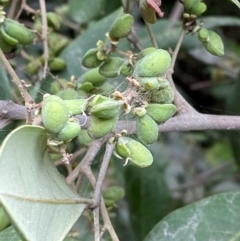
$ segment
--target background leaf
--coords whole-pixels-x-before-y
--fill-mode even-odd
[[[208,240],[219,241],[235,241],[240,240],[240,224],[238,220],[240,219],[240,192],[230,192],[226,193],[223,193],[209,197],[190,205],[184,207],[173,212],[167,216],[155,226],[149,234],[143,241],[182,241],[191,240],[204,241]]]
[[[5,71],[3,68],[1,61],[0,64],[0,79],[1,83],[0,88],[0,99],[3,100],[11,99],[11,89],[10,85],[9,80]]]
[[[9,227],[0,233],[0,241],[22,241],[22,240],[19,235],[16,231],[13,226],[11,226]]]
[[[79,195],[72,191],[65,181],[51,162],[47,147],[47,134],[44,128],[34,126],[21,126],[13,131],[4,141],[0,150],[0,200],[4,208],[22,237],[28,240],[43,241],[41,240],[49,241],[62,240],[81,214],[85,205],[78,203]]]

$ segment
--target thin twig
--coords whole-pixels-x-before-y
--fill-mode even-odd
[[[109,163],[113,152],[115,147],[115,143],[109,144],[111,143],[107,143],[106,146],[105,154],[104,155],[100,170],[99,172],[97,181],[93,197],[94,201],[95,199],[95,206],[90,208],[94,208],[98,206],[100,201],[102,186],[103,182],[105,178]]]
[[[99,217],[99,207],[98,207],[93,210],[94,224],[94,232],[95,240],[93,241],[100,241],[100,232]]]
[[[153,46],[154,47],[158,49],[158,46],[153,32],[151,28],[151,26],[148,22],[144,21],[148,32],[150,38]]]
[[[48,58],[49,60],[48,45],[47,39],[48,27],[47,22],[46,9],[45,0],[39,0],[40,8],[41,12],[42,24],[42,37],[43,41],[44,55],[44,63],[42,79],[45,79],[47,75],[48,71]]]

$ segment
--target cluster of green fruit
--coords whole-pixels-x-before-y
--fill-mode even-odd
[[[207,7],[205,3],[201,0],[183,0],[184,9],[184,13],[186,17],[187,15],[185,14],[189,14],[191,18],[196,18],[202,15],[207,9]]]
[[[1,18],[0,25],[0,47],[4,53],[8,54],[6,53],[16,52],[20,50],[25,46],[32,44],[36,36],[33,32],[17,21],[7,18],[5,18],[4,14],[6,13],[1,10],[0,11]]]
[[[48,12],[47,14],[48,32],[47,38],[48,46],[48,53],[49,57],[48,61],[48,65],[51,72],[58,72],[64,70],[67,66],[64,60],[58,57],[58,56],[61,52],[69,43],[70,42],[68,38],[55,31],[59,31],[62,24],[62,20],[59,15],[53,12]],[[43,67],[44,63],[44,57],[43,55],[38,58],[36,58],[32,56],[30,56],[28,64],[26,66],[26,72],[31,75],[34,75]],[[42,21],[40,16],[36,16],[33,28],[37,31],[40,32],[42,31]]]

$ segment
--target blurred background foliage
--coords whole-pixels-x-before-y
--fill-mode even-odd
[[[114,185],[123,186],[127,195],[109,212],[112,219],[120,240],[141,241],[146,236],[153,226],[169,213],[178,208],[216,193],[233,190],[240,190],[240,177],[239,173],[240,159],[240,132],[214,131],[209,130],[181,133],[162,133],[158,143],[153,144],[150,148],[154,156],[154,163],[151,167],[140,169],[131,166],[123,167],[123,163],[113,157],[104,186]],[[203,49],[196,36],[186,35],[175,67],[174,80],[179,90],[194,108],[203,113],[223,115],[240,115],[240,68],[240,10],[229,1],[205,0],[208,8],[206,13],[202,17],[206,25],[216,31],[222,36],[225,46],[225,56],[221,58],[212,56]],[[61,52],[59,56],[66,61],[67,67],[64,71],[56,73],[59,77],[69,79],[73,75],[78,78],[87,70],[81,66],[81,58],[88,49],[95,47],[98,40],[104,40],[105,34],[120,13],[121,0],[89,0],[85,1],[73,0],[66,1],[47,0],[46,5],[48,11],[59,11],[60,7],[64,6],[66,11],[62,13],[63,25],[57,33],[66,36],[71,41]],[[160,48],[174,49],[181,29],[181,22],[169,20],[175,1],[171,0],[167,1],[162,0],[162,8],[166,15],[152,27]],[[34,85],[30,92],[37,102],[41,101],[43,92],[51,92],[50,88],[53,78],[49,77],[43,82],[39,82],[39,75],[27,74],[25,67],[28,61],[19,56],[11,61],[17,73],[21,78]],[[0,69],[1,84],[0,93],[1,100],[11,99],[15,102],[22,103],[21,99],[14,86],[10,84],[4,71]],[[150,40],[136,6],[132,12],[135,18],[135,31],[143,48],[150,46]],[[80,235],[80,239],[86,241],[94,239],[90,231],[89,216],[83,215],[78,221],[74,228]],[[36,58],[43,53],[41,42],[27,48],[26,52]],[[0,132],[1,142],[9,131],[19,125],[19,121],[15,121]],[[137,52],[129,42],[121,40],[120,49],[124,51],[131,50]],[[86,180],[81,194],[87,197],[91,195],[92,190]],[[20,20],[32,27],[31,16],[22,13]],[[35,9],[39,8],[37,0],[30,0],[29,5]],[[79,149],[79,143],[76,139],[71,146],[73,152]],[[100,169],[97,159],[92,166],[96,172]],[[59,167],[60,172],[66,176],[66,171],[63,167]],[[69,238],[65,240],[80,240],[76,238]],[[100,152],[98,158],[103,157]],[[80,161],[82,156],[77,159]]]

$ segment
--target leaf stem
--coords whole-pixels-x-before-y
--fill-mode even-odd
[[[153,32],[151,28],[151,26],[148,22],[144,21],[148,32],[150,38],[153,46],[154,47],[158,49],[158,46]]]

